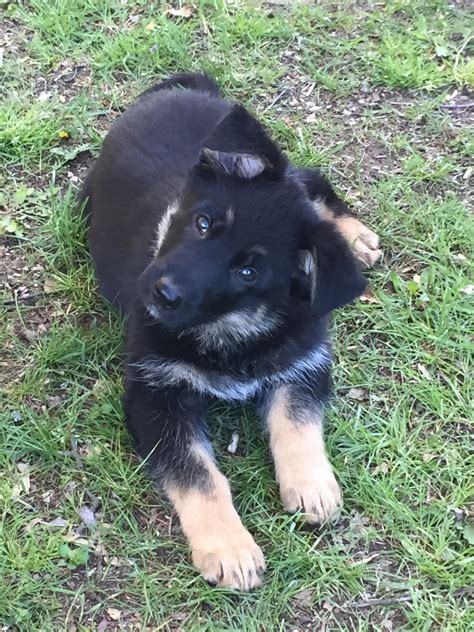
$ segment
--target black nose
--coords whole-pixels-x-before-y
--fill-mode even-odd
[[[156,282],[154,288],[154,297],[158,305],[166,309],[176,309],[179,305],[181,301],[181,297],[177,288],[169,279],[163,277]]]

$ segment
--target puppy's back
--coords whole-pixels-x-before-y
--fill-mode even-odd
[[[110,301],[127,311],[136,278],[147,264],[158,223],[168,207],[178,198],[191,168],[197,161],[204,139],[230,110],[231,104],[208,92],[177,88],[153,90],[145,94],[115,122],[104,142],[100,155],[87,180],[83,195],[89,197],[87,212],[90,213],[90,244],[102,293]]]

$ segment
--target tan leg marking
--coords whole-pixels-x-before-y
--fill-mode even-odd
[[[208,469],[213,485],[212,490],[206,494],[195,489],[185,490],[168,488],[167,493],[174,505],[180,519],[183,530],[191,546],[193,563],[207,581],[222,586],[240,590],[249,590],[261,584],[260,575],[265,568],[263,553],[250,534],[244,527],[233,505],[228,481],[219,471],[216,466],[205,452],[198,448],[197,452]]]
[[[340,508],[342,501],[340,489],[326,455],[322,431],[322,417],[315,411],[314,419],[303,422],[294,422],[288,417],[286,388],[280,388],[276,394],[268,415],[268,427],[270,435],[270,444],[275,466],[276,476],[280,489],[280,495],[285,509],[291,513],[301,509],[306,521],[312,523],[321,523],[335,515]]]
[[[372,267],[381,256],[382,251],[379,247],[379,239],[376,233],[371,230],[361,222],[352,216],[346,215],[337,216],[323,203],[318,203],[318,212],[321,219],[335,223],[339,231],[348,243],[358,260],[366,267]]]

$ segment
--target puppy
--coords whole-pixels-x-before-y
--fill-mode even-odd
[[[308,522],[324,522],[336,513],[341,503],[341,492],[325,452],[322,429],[323,407],[329,395],[331,353],[327,330],[330,311],[359,297],[366,284],[355,256],[368,265],[379,256],[377,237],[353,217],[320,173],[294,167],[253,116],[241,106],[222,99],[214,82],[203,74],[180,74],[145,92],[114,124],[83,187],[82,198],[90,218],[90,246],[102,295],[127,315],[127,351],[125,409],[127,425],[154,480],[173,503],[191,547],[193,562],[208,582],[246,591],[259,585],[265,565],[263,553],[243,524],[233,505],[229,483],[216,466],[206,424],[207,409],[216,398],[232,402],[254,399],[264,419],[283,505],[289,512],[301,511]]]

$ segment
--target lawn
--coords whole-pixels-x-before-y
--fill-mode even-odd
[[[472,226],[468,214],[473,161],[474,65],[468,54],[473,43],[468,2],[433,0],[244,3],[201,0],[182,5],[140,0],[2,0],[3,104],[0,114],[1,189],[0,264],[2,294],[0,381],[3,390],[0,423],[0,629],[28,631],[181,630],[185,631],[416,630],[466,631],[474,629],[474,528],[472,436],[469,401],[471,361],[468,326],[472,319]],[[99,299],[87,250],[85,223],[71,212],[76,191],[114,118],[145,88],[170,72],[202,67],[217,79],[227,97],[240,101],[259,114],[296,164],[322,167],[362,220],[380,234],[385,257],[368,275],[371,289],[358,302],[335,313],[333,328],[335,347],[334,399],[327,413],[327,445],[346,499],[340,522],[317,530],[303,526],[299,517],[282,513],[267,447],[252,407],[215,407],[212,425],[218,462],[231,483],[242,519],[266,554],[268,569],[262,588],[247,595],[210,587],[193,570],[176,516],[156,494],[134,454],[123,425],[121,406],[123,323]],[[240,433],[237,454],[231,455],[226,448],[234,431]]]

